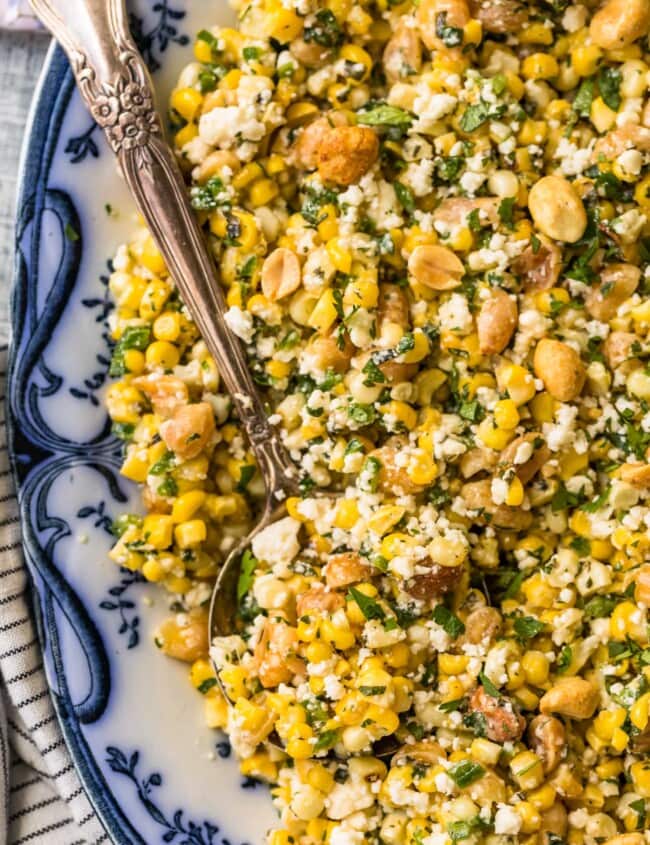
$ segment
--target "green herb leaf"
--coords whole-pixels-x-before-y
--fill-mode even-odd
[[[485,674],[484,672],[480,672],[478,678],[486,693],[492,697],[497,698],[501,698],[501,694],[499,690],[490,680]]]
[[[448,47],[455,47],[460,46],[463,42],[463,29],[447,25],[447,12],[442,12],[436,16],[436,34],[443,42]]]
[[[485,775],[485,770],[482,765],[471,760],[462,760],[451,767],[447,772],[448,776],[461,788],[465,788]]]
[[[314,746],[314,751],[316,752],[331,748],[339,741],[339,732],[338,728],[333,730],[323,731],[319,736]]]
[[[213,176],[202,186],[192,188],[190,192],[192,207],[196,210],[203,210],[210,211],[220,207],[229,207],[231,203],[229,195],[224,190],[224,185],[221,179],[217,176]]]
[[[343,40],[344,36],[342,29],[332,11],[328,9],[322,9],[315,13],[315,20],[304,27],[302,38],[308,43],[314,43],[327,48],[333,48],[339,46]]]
[[[66,223],[64,229],[65,235],[68,241],[75,242],[80,239],[80,235],[73,227],[70,223]]]
[[[498,209],[498,216],[503,224],[512,229],[514,225],[514,210],[516,198],[514,197],[505,197],[500,203]]]
[[[144,351],[150,343],[151,335],[151,325],[126,326],[120,339],[117,343],[113,351],[111,362],[109,369],[109,375],[113,377],[117,377],[125,375],[127,370],[124,358],[124,353],[128,350],[133,349]]]
[[[622,598],[618,598],[613,596],[603,595],[597,595],[590,599],[584,607],[584,617],[588,619],[605,618],[610,617],[614,609]]]
[[[386,618],[386,614],[380,605],[375,601],[354,587],[350,587],[347,596],[348,601],[355,601],[359,607],[362,613],[367,620],[372,620],[374,619],[382,621]]]
[[[371,387],[377,384],[381,384],[386,382],[386,378],[381,370],[374,361],[372,357],[371,357],[364,366],[362,370],[363,373],[366,377],[362,383],[366,386]]]
[[[478,128],[489,119],[495,119],[501,116],[505,110],[505,106],[494,106],[482,100],[479,103],[468,106],[459,121],[461,129],[465,132],[472,132]]]
[[[178,484],[172,476],[167,476],[157,489],[157,493],[161,496],[166,497],[172,497],[178,495]]]
[[[241,559],[240,572],[237,584],[237,598],[239,604],[251,588],[254,578],[254,572],[258,564],[258,561],[249,550],[245,550]]]
[[[442,604],[438,604],[434,609],[432,616],[434,622],[442,627],[445,631],[452,639],[456,639],[465,632],[465,625],[452,611]]]
[[[411,214],[415,208],[415,201],[413,193],[409,187],[400,182],[394,182],[394,189],[398,200],[403,207]]]
[[[622,79],[622,74],[619,69],[611,67],[603,67],[598,74],[598,87],[602,98],[606,105],[615,112],[620,108],[621,102],[620,86]]]
[[[544,623],[532,617],[519,617],[514,620],[513,627],[516,635],[519,640],[525,643],[540,633],[545,627]]]
[[[406,129],[410,127],[413,121],[413,116],[408,112],[398,107],[385,104],[380,104],[368,110],[357,112],[357,122],[364,125],[375,126],[385,126]]]
[[[206,678],[197,688],[200,693],[204,695],[208,692],[218,684],[217,678],[213,677],[209,678]]]
[[[462,708],[465,703],[466,699],[464,698],[456,699],[441,703],[438,707],[439,710],[443,712],[451,712],[456,711]]]
[[[240,470],[240,477],[235,489],[236,491],[241,493],[245,492],[256,471],[255,465],[243,465]]]
[[[362,695],[367,696],[374,696],[383,694],[386,690],[386,686],[363,686],[363,685],[358,688]]]
[[[589,117],[592,103],[594,96],[594,77],[584,79],[576,95],[572,106],[575,113],[582,117]]]
[[[175,465],[175,456],[173,452],[169,450],[167,450],[158,461],[155,462],[149,469],[148,474],[156,476],[165,475],[173,469]]]
[[[376,412],[373,406],[360,403],[351,403],[348,407],[348,417],[362,426],[370,425],[376,420]]]
[[[561,673],[566,671],[570,665],[573,657],[572,650],[569,646],[565,645],[561,650],[557,660],[556,665],[557,671]]]

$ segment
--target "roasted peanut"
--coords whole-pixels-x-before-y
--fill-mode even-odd
[[[635,462],[623,464],[620,469],[620,476],[621,480],[640,488],[645,488],[650,487],[650,463]]]
[[[389,443],[371,452],[369,457],[377,458],[381,465],[378,476],[379,488],[385,492],[394,493],[397,489],[405,494],[414,494],[421,491],[422,487],[411,480],[404,467],[399,465],[397,459],[404,446],[402,442],[396,439],[393,443]]]
[[[544,338],[538,342],[535,349],[533,365],[536,376],[543,381],[546,389],[554,398],[565,402],[575,399],[580,393],[583,387],[586,376],[585,368],[578,354],[573,348],[562,342],[548,338]]]
[[[607,265],[600,274],[600,283],[598,287],[590,291],[586,299],[586,308],[590,315],[600,321],[607,322],[615,316],[619,308],[634,292],[638,286],[641,274],[640,268],[626,262]]]
[[[437,245],[420,245],[415,248],[408,259],[408,269],[411,275],[421,284],[431,289],[441,291],[453,289],[460,284],[464,273],[463,263],[450,249]]]
[[[470,13],[466,0],[423,0],[418,4],[416,16],[422,41],[429,50],[435,50],[450,51],[438,35],[438,23],[442,16],[446,26],[461,29],[470,21]]]
[[[461,198],[449,198],[443,200],[433,213],[433,219],[435,223],[442,224],[450,229],[467,224],[467,218],[474,211],[479,211],[479,219],[481,223],[486,222],[492,225],[497,225],[499,221],[498,208],[500,203],[499,199],[491,197],[473,199]]]
[[[349,368],[354,349],[347,333],[347,331],[339,334],[317,335],[309,344],[305,352],[305,356],[310,358],[318,369],[325,371],[331,369],[338,373],[345,373]]]
[[[627,833],[618,835],[607,840],[603,845],[645,845],[646,840],[642,833]]]
[[[629,45],[646,34],[650,26],[650,5],[647,0],[608,0],[605,4],[592,18],[589,31],[592,41],[603,49],[609,50],[619,49]]]
[[[292,165],[304,170],[314,170],[318,165],[318,156],[320,147],[334,126],[345,122],[345,117],[337,111],[313,120],[303,127],[296,140],[291,147],[289,155],[289,160]]]
[[[524,4],[514,0],[470,0],[470,9],[472,16],[480,21],[484,30],[491,33],[498,34],[516,33],[520,31],[528,19],[528,13]]]
[[[546,714],[558,713],[569,718],[580,720],[591,718],[600,700],[600,692],[594,684],[580,677],[567,677],[559,680],[547,691],[541,699],[539,705],[541,713]]]
[[[296,675],[302,674],[304,670],[304,662],[295,655],[298,642],[296,629],[282,620],[267,618],[262,634],[255,648],[254,659],[256,666],[257,675],[263,687],[267,688],[274,687],[282,683],[288,683]]]
[[[615,370],[625,362],[634,358],[632,350],[633,346],[637,341],[637,337],[632,333],[620,331],[613,331],[607,337],[603,345],[603,353],[606,361],[611,370]]]
[[[491,493],[491,483],[489,479],[466,483],[461,489],[461,493],[469,510],[478,512],[475,521],[483,523],[488,522],[495,527],[516,530],[524,530],[532,523],[532,516],[530,512],[517,508],[494,504]]]
[[[397,29],[386,45],[382,59],[385,72],[388,82],[394,83],[415,73],[419,72],[422,62],[421,50],[422,46],[417,32],[408,26],[398,25]]]
[[[218,176],[222,169],[226,167],[236,173],[240,168],[242,164],[233,152],[224,150],[215,150],[206,157],[194,170],[192,174],[194,179],[198,182],[202,184],[213,176]]]
[[[350,185],[356,182],[370,169],[377,159],[379,150],[378,137],[371,128],[360,126],[342,126],[330,130],[323,138],[318,150],[318,171],[322,179],[344,185]]]
[[[611,131],[595,143],[592,159],[595,163],[603,159],[613,160],[629,149],[636,149],[643,153],[650,151],[650,128],[636,124],[628,123]]]
[[[331,56],[332,52],[330,48],[322,46],[314,42],[307,42],[302,38],[297,38],[290,42],[289,49],[294,58],[306,67],[313,68],[317,68],[325,64]]]
[[[568,814],[565,805],[557,799],[552,806],[541,813],[541,825],[538,834],[538,841],[539,845],[551,845],[553,840],[549,834],[558,837],[564,838],[568,827]]]
[[[541,434],[534,432],[529,432],[516,438],[500,453],[498,460],[498,466],[504,468],[513,467],[522,484],[527,484],[547,462],[551,454]]]
[[[339,593],[327,591],[322,584],[316,584],[303,593],[296,598],[296,611],[298,618],[315,613],[325,612],[332,613],[344,605],[344,599]]]
[[[548,774],[556,769],[565,753],[566,747],[566,738],[564,726],[560,720],[550,715],[537,715],[529,724],[528,732],[532,748],[543,761],[545,774]]]
[[[479,347],[481,353],[489,355],[501,353],[509,343],[517,325],[518,311],[516,300],[499,288],[493,288],[488,299],[483,301],[477,320]]]
[[[215,431],[214,413],[210,404],[205,402],[182,406],[176,409],[172,418],[161,424],[160,429],[161,436],[168,448],[176,454],[181,460],[189,460],[195,457],[205,448]]]
[[[521,276],[525,290],[544,290],[554,287],[559,278],[562,265],[561,249],[543,234],[538,237],[539,244],[528,246],[512,263],[511,268],[517,275]]]
[[[650,607],[650,564],[647,564],[638,569],[635,575],[635,580],[636,584],[635,591],[635,596],[636,600],[642,602],[648,607]]]
[[[207,657],[209,648],[208,623],[208,613],[203,610],[196,610],[186,614],[180,614],[164,621],[158,629],[155,636],[155,641],[164,654],[175,659],[187,662],[193,662],[202,657]]]
[[[493,451],[477,447],[468,451],[461,456],[460,464],[460,468],[463,478],[469,478],[483,471],[491,471],[496,464],[497,459]]]
[[[486,692],[483,686],[478,686],[469,700],[469,709],[480,713],[484,716],[486,724],[486,735],[488,739],[499,743],[516,741],[522,736],[526,723],[522,716],[516,712],[511,701],[505,697],[494,697]]]
[[[465,570],[462,565],[454,566],[444,566],[434,562],[429,558],[417,562],[420,567],[428,566],[428,572],[416,575],[407,582],[405,589],[410,595],[422,601],[431,601],[439,598],[457,587]]]
[[[544,177],[534,184],[529,193],[528,202],[529,211],[537,228],[549,238],[570,243],[574,243],[580,239],[584,233],[587,225],[587,218],[585,209],[581,199],[570,182],[561,177],[551,175]]]
[[[164,420],[170,418],[179,407],[187,404],[189,398],[187,386],[178,378],[174,376],[153,374],[139,377],[133,379],[132,384],[148,397],[155,413]]]
[[[364,580],[370,577],[372,573],[372,567],[363,561],[359,555],[351,552],[347,552],[334,555],[329,559],[324,571],[327,586],[331,589],[338,589]]]
[[[293,251],[287,248],[281,247],[272,251],[264,261],[261,273],[261,280],[262,290],[267,299],[274,302],[291,294],[301,285],[301,271],[299,259]]]
[[[465,621],[465,632],[459,640],[459,644],[467,643],[488,645],[495,639],[501,628],[502,624],[502,620],[501,615],[496,608],[487,606],[482,606],[476,608],[470,612]]]

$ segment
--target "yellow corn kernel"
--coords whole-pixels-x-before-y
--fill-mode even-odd
[[[541,815],[535,806],[530,801],[522,801],[512,807],[521,819],[522,823],[521,832],[528,834],[534,833],[540,829],[541,823]]]
[[[598,132],[603,133],[607,132],[615,123],[617,113],[608,106],[601,97],[597,97],[592,101],[590,112],[590,120]]]
[[[515,402],[511,399],[505,399],[497,402],[493,410],[494,418],[497,428],[505,430],[511,430],[516,428],[519,423],[520,417]]]
[[[308,326],[324,333],[330,329],[337,317],[337,311],[333,291],[329,288],[322,293],[308,319]]]
[[[143,538],[146,544],[157,550],[162,550],[167,548],[171,545],[173,532],[173,522],[171,516],[160,514],[149,514],[144,519],[142,529]]]
[[[171,516],[174,523],[184,522],[190,520],[206,501],[206,494],[200,490],[193,490],[179,496],[173,503]]]
[[[276,39],[282,43],[290,42],[297,38],[302,31],[303,27],[303,19],[292,10],[284,8],[280,3],[274,4],[265,12],[265,27],[268,35]]]
[[[174,537],[178,546],[183,549],[194,548],[206,540],[207,532],[206,523],[200,519],[194,519],[178,524],[174,530]]]
[[[382,730],[388,734],[394,733],[399,726],[399,717],[396,713],[389,709],[372,704],[368,708],[364,717],[379,726]]]
[[[542,22],[527,25],[519,34],[519,39],[522,44],[541,44],[547,46],[553,44],[553,31]]]
[[[127,478],[138,483],[144,483],[147,478],[149,464],[148,460],[135,450],[130,450],[120,469],[120,473]]]
[[[511,507],[519,507],[523,501],[525,493],[523,485],[520,479],[515,475],[508,485],[508,489],[505,498],[505,504]]]
[[[256,208],[267,205],[279,194],[279,189],[277,185],[269,179],[262,179],[253,183],[249,191],[249,200],[252,206]]]
[[[449,675],[455,675],[463,673],[467,667],[469,659],[466,655],[457,655],[445,653],[438,654],[438,665],[440,672]]]
[[[237,190],[240,191],[255,181],[265,176],[265,173],[260,164],[254,161],[255,162],[249,162],[233,177],[232,182],[233,187]]]
[[[516,138],[520,144],[527,146],[533,144],[541,144],[546,138],[548,134],[548,124],[544,121],[535,121],[529,118],[524,121],[524,122]]]
[[[352,308],[357,307],[369,309],[376,307],[378,299],[378,287],[377,282],[370,279],[354,279],[346,288],[343,298],[343,304]]]
[[[136,349],[129,349],[124,352],[123,359],[125,368],[127,372],[136,375],[142,373],[145,368],[146,363],[144,354],[140,351]]]
[[[549,79],[558,75],[559,71],[559,66],[557,60],[551,55],[547,53],[535,53],[526,57],[522,64],[522,75],[527,79]]]
[[[483,28],[481,23],[477,18],[472,18],[467,22],[463,28],[463,43],[468,45],[473,44],[480,44],[483,36]]]
[[[628,745],[630,738],[626,731],[624,731],[621,727],[617,727],[613,732],[610,742],[611,745],[616,751],[621,752],[625,750]]]
[[[166,341],[155,341],[147,347],[145,354],[146,365],[150,368],[161,368],[165,370],[171,370],[177,365],[180,358],[180,353],[178,347]]]
[[[418,485],[427,486],[433,482],[438,475],[438,468],[430,453],[419,448],[411,453],[406,469],[406,473],[412,482]]]
[[[338,222],[336,214],[336,207],[332,204],[327,204],[321,207],[320,214],[320,221],[317,227],[318,233],[322,241],[327,242],[336,237],[338,233]]]
[[[305,650],[305,654],[309,662],[314,663],[319,663],[322,661],[329,660],[332,656],[332,650],[330,645],[322,641],[317,640],[309,644]]]
[[[544,579],[540,573],[535,573],[522,583],[521,590],[530,604],[535,607],[552,608],[555,599],[556,592],[552,586]]]
[[[181,318],[178,312],[167,311],[162,313],[154,322],[153,327],[153,334],[156,340],[162,341],[173,342],[177,340],[180,334],[181,324]]]
[[[493,419],[486,417],[478,426],[477,434],[486,447],[500,451],[505,448],[514,436],[514,431],[495,428],[493,424]]]
[[[544,391],[539,393],[531,400],[530,405],[531,414],[537,423],[552,422],[554,418],[556,402],[554,398],[548,393]]]
[[[189,122],[193,120],[198,114],[203,101],[203,95],[197,90],[186,86],[185,88],[177,89],[172,93],[170,100],[171,107],[184,119]]]
[[[644,620],[644,615],[634,603],[630,601],[624,601],[617,605],[612,613],[610,620],[610,634],[614,640],[624,641],[628,636],[636,642],[643,642],[647,639],[647,635]]]
[[[266,371],[272,378],[279,379],[286,378],[292,371],[292,363],[276,360],[271,360],[266,363]]]
[[[650,176],[646,176],[645,178],[639,181],[635,188],[634,195],[635,202],[645,211],[650,207]]]
[[[408,646],[405,642],[400,642],[390,647],[386,652],[385,658],[386,664],[392,668],[399,669],[405,668],[409,664],[410,651]]]
[[[632,764],[630,768],[630,773],[635,791],[645,798],[650,798],[650,763],[647,761],[640,761]]]
[[[554,786],[549,783],[545,783],[528,794],[528,799],[536,809],[543,811],[551,808],[555,802],[557,792]]]
[[[149,558],[142,566],[142,573],[147,580],[154,583],[162,581],[166,577],[167,573],[161,564],[160,561],[155,558]]]
[[[355,637],[353,632],[349,629],[343,628],[334,624],[328,619],[321,620],[321,635],[325,641],[333,645],[340,650],[345,650],[351,648],[355,643]]]
[[[472,758],[485,765],[490,766],[495,766],[499,759],[502,749],[500,745],[484,738],[477,738],[472,741],[469,751]]]
[[[545,291],[541,291],[535,295],[534,300],[536,307],[545,314],[553,314],[557,312],[559,306],[566,305],[570,302],[570,293],[565,289],[556,287]]]
[[[414,330],[413,335],[413,348],[402,354],[401,359],[404,363],[418,363],[424,359],[429,354],[430,348],[430,344],[426,334],[419,328]]]
[[[206,697],[204,703],[204,716],[207,726],[211,728],[224,728],[228,720],[228,703],[224,697],[219,694],[214,696]]]
[[[630,719],[633,725],[641,731],[645,729],[648,723],[649,718],[650,700],[650,693],[646,693],[636,700],[630,708]]]
[[[527,369],[517,364],[505,363],[497,370],[497,383],[501,392],[506,392],[516,405],[520,406],[530,401],[536,395],[536,390],[533,376]]]
[[[544,771],[541,759],[533,751],[523,751],[513,757],[510,763],[510,769],[513,776],[521,788],[527,790],[534,789],[540,786],[544,779]]]
[[[343,499],[338,503],[334,522],[335,526],[344,530],[352,528],[357,522],[359,518],[359,512],[356,500],[352,499]]]
[[[472,249],[474,241],[472,233],[470,229],[466,227],[460,227],[454,231],[453,231],[448,241],[446,241],[453,250],[459,252],[466,252]]]
[[[180,130],[174,135],[174,142],[177,147],[181,149],[192,140],[198,136],[198,127],[196,123],[189,123]]]
[[[353,65],[358,65],[362,67],[363,71],[360,76],[357,72],[348,74],[348,79],[352,82],[357,84],[366,80],[369,76],[373,65],[373,61],[370,55],[360,46],[353,44],[346,44],[339,50],[339,57],[345,61]]]
[[[152,237],[148,236],[142,245],[141,252],[139,258],[143,265],[153,273],[159,275],[166,272],[166,264]]]
[[[392,505],[384,505],[377,509],[369,518],[367,522],[367,528],[380,536],[385,535],[389,531],[401,520],[405,512],[403,507]]]
[[[603,56],[602,51],[597,45],[593,44],[583,45],[577,47],[571,51],[571,64],[574,71],[581,77],[587,77],[593,75],[597,69]]]
[[[527,683],[540,688],[548,679],[550,666],[547,656],[541,651],[533,650],[528,650],[523,656],[521,662],[526,678]]]
[[[143,320],[152,321],[162,312],[170,293],[170,286],[159,280],[152,280],[147,286],[141,300],[139,307],[139,315]]]
[[[326,249],[331,261],[337,271],[346,274],[350,272],[352,261],[352,254],[348,248],[343,245],[339,238],[334,238],[326,243]]]

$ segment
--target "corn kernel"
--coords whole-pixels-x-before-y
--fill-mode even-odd
[[[178,546],[183,549],[194,548],[206,540],[207,532],[206,523],[200,519],[194,519],[178,524],[174,530],[174,537]]]

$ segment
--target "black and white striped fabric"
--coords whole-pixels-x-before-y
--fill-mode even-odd
[[[4,395],[7,366],[7,347],[0,348],[0,525],[0,845],[97,845],[110,842],[110,838],[99,821],[80,783],[63,740],[47,686],[40,649],[30,609],[30,588],[22,557],[19,517],[7,451]]]

